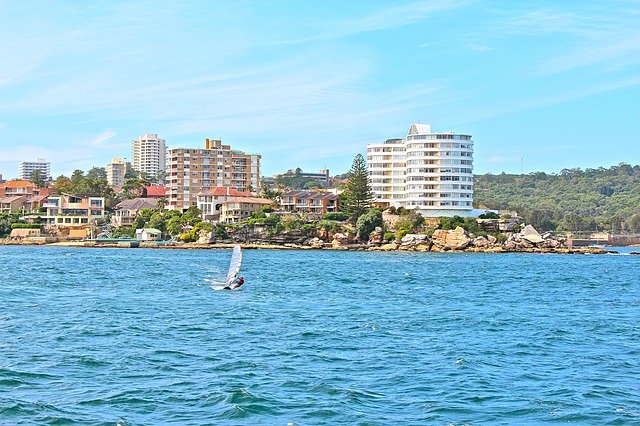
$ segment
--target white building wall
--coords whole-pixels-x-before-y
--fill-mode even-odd
[[[18,171],[19,179],[27,181],[31,179],[31,174],[36,170],[40,171],[42,176],[43,180],[47,181],[51,178],[50,171],[50,163],[45,161],[42,159],[38,159],[38,161],[32,162],[20,162],[19,164]]]
[[[132,141],[132,165],[133,169],[139,172],[144,172],[152,176],[156,176],[159,171],[165,171],[166,167],[166,144],[164,139],[158,138],[157,134],[145,134]]]
[[[429,124],[414,124],[410,127],[407,137],[402,140],[391,140],[381,144],[372,144],[367,146],[368,165],[372,188],[378,202],[384,205],[407,208],[418,212],[427,217],[448,216],[458,215],[463,216],[473,216],[473,143],[471,136],[448,132],[432,132]],[[400,149],[395,157],[389,147],[403,145],[404,162],[400,162]]]

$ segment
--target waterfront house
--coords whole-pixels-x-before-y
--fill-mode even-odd
[[[42,217],[42,221],[46,224],[56,229],[61,236],[65,236],[83,238],[91,235],[91,228],[99,220],[104,219],[104,198],[94,196],[65,194],[53,196],[49,196],[43,206],[47,209],[46,214]]]
[[[202,191],[197,194],[197,207],[202,211],[202,220],[211,222],[220,220],[220,216],[222,208],[222,203],[232,198],[244,198],[255,197],[251,192],[241,191],[231,187],[216,187],[210,190]]]
[[[337,212],[339,204],[338,199],[338,195],[328,192],[300,190],[298,191],[289,191],[281,196],[281,207],[284,211],[298,213],[302,213],[313,216],[321,216],[329,212]]]
[[[221,211],[219,221],[225,223],[235,223],[240,222],[249,218],[251,214],[258,211],[262,208],[271,205],[273,201],[265,198],[249,197],[232,197],[221,203]]]
[[[137,241],[156,241],[161,240],[162,234],[160,230],[153,228],[144,228],[138,229],[136,231],[135,237]]]
[[[138,216],[140,211],[145,208],[153,209],[157,207],[158,199],[140,198],[133,198],[135,199],[125,200],[114,207],[114,211],[111,220],[111,224],[114,226],[131,226]]]

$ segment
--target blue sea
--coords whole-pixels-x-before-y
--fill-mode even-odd
[[[640,424],[640,255],[573,255],[245,250],[241,273],[247,281],[240,291],[212,291],[211,283],[225,276],[231,250],[98,249],[0,246],[0,424],[173,425],[435,425],[572,423],[577,424]]]

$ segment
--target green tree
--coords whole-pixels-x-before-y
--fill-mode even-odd
[[[356,223],[356,230],[359,237],[361,241],[368,241],[370,234],[374,231],[376,227],[383,227],[384,222],[383,222],[381,210],[374,208],[369,210],[365,214],[360,215]]]
[[[73,183],[71,179],[63,175],[57,177],[54,183],[54,187],[57,192],[61,194],[64,193],[72,193],[73,191]]]
[[[181,217],[176,215],[169,218],[166,223],[166,231],[169,235],[174,236],[176,236],[180,234],[182,230],[182,222]]]
[[[89,179],[102,179],[106,180],[107,178],[106,169],[103,167],[93,167],[87,172],[86,177]]]
[[[352,164],[349,174],[349,179],[341,196],[342,210],[348,214],[352,223],[356,223],[359,217],[366,212],[370,206],[373,199],[373,195],[369,181],[367,168],[365,159],[361,154],[357,154]]]
[[[42,188],[46,186],[42,172],[39,170],[35,170],[31,173],[30,180],[31,182],[35,184],[38,188]]]

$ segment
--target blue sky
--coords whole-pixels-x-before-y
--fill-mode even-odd
[[[204,138],[218,138],[240,150],[263,155],[263,174],[268,175],[299,167],[308,172],[328,167],[333,174],[347,172],[356,153],[365,153],[366,144],[404,136],[412,122],[431,123],[434,130],[472,134],[475,144],[475,173],[559,172],[563,168],[607,167],[623,162],[640,165],[640,3],[636,1],[277,1],[39,1],[0,0],[0,172],[7,179],[17,176],[17,163],[43,157],[52,163],[53,176],[107,164],[111,157],[130,157],[130,141],[143,133],[158,133],[170,147],[202,147]]]

